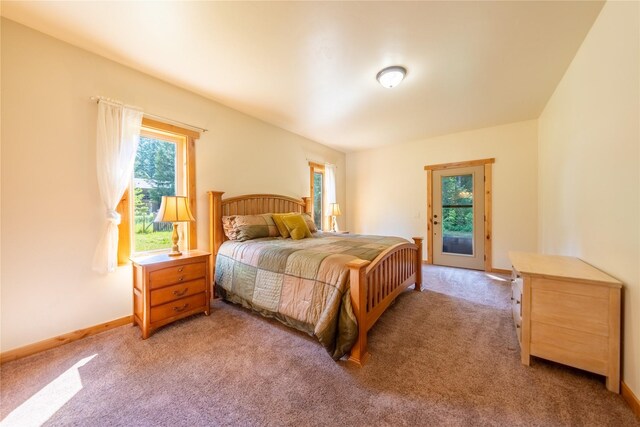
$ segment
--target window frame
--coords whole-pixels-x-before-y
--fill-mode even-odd
[[[315,216],[315,201],[314,199],[315,195],[315,191],[314,177],[315,173],[320,173],[322,176],[323,196],[324,196],[325,186],[325,166],[314,162],[309,162],[310,172],[310,194],[311,212],[312,220]],[[325,215],[325,211],[324,200],[322,200],[320,204],[321,208],[321,226],[318,228],[322,231],[327,230],[327,218]]]
[[[183,150],[176,149],[176,162],[182,161],[184,169],[184,186],[192,213],[196,215],[195,142],[201,136],[198,132],[145,117],[142,118],[141,135],[160,135],[175,143],[184,145]],[[134,255],[132,251],[132,206],[131,199],[133,179],[133,173],[130,183],[116,209],[121,216],[121,222],[119,226],[118,255],[118,265],[126,265],[130,263],[130,257]],[[195,249],[197,245],[197,221],[186,223],[188,239],[188,250]],[[153,253],[153,251],[135,253],[136,255],[149,253]],[[178,151],[183,151],[183,155],[179,155]]]

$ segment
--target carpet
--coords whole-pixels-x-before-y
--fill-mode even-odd
[[[198,315],[169,325],[143,341],[138,328],[126,326],[4,365],[1,369],[0,414],[2,425],[150,426],[203,425],[279,426],[370,425],[541,425],[628,426],[640,424],[620,396],[606,391],[603,377],[535,358],[530,367],[522,366],[509,304],[510,289],[508,280],[498,275],[440,267],[424,268],[424,292],[407,291],[400,296],[369,333],[370,360],[362,369],[344,361],[334,362],[315,339],[223,301],[214,302],[211,316]]]

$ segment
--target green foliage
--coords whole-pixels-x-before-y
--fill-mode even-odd
[[[460,175],[443,177],[441,182],[442,192],[442,205],[470,205],[473,201],[473,175],[469,174],[470,175]]]
[[[135,188],[134,191],[135,202],[134,206],[135,216],[141,215],[145,215],[149,213],[149,209],[147,204],[143,201],[144,196],[143,192],[141,188]]]
[[[153,179],[156,187],[149,191],[150,197],[153,202],[160,203],[162,196],[175,195],[175,161],[176,157],[175,150],[175,144],[162,142],[162,143],[156,142],[157,149],[155,153],[155,172]]]
[[[176,144],[142,136],[139,144],[135,162],[134,177],[146,180],[153,188],[148,190],[148,197],[151,204],[155,208],[159,207],[162,196],[171,195],[175,195],[176,151]]]
[[[141,178],[147,180],[151,180],[155,174],[155,153],[157,149],[156,140],[141,135],[136,156],[134,168],[134,178]]]
[[[453,231],[468,232],[473,232],[473,215],[472,208],[443,208],[443,232]]]
[[[323,174],[315,172],[314,175],[314,222],[319,230],[323,229],[322,228],[322,213],[323,191]]]
[[[149,207],[147,203],[144,199],[144,195],[142,189],[138,188],[134,188],[134,204],[135,224],[140,226],[138,232],[138,227],[136,227],[136,233],[148,233],[153,221],[153,215],[149,213]]]
[[[162,249],[170,249],[172,245],[171,238],[172,231],[156,232],[144,234],[138,233],[136,229],[135,240],[135,251],[140,252]]]
[[[473,208],[468,206],[473,204],[473,175],[467,175],[450,176],[442,178],[442,202],[443,206],[442,213],[443,233],[450,234],[447,232],[461,232],[468,233],[473,231]]]
[[[134,177],[145,181],[152,188],[134,188],[135,242],[135,251],[140,252],[152,250],[170,248],[172,231],[154,231],[153,220],[160,205],[162,196],[175,195],[176,175],[176,144],[152,138],[141,136],[135,161],[134,172]]]

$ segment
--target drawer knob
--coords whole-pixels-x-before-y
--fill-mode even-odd
[[[184,277],[185,276],[181,276],[178,278],[178,281],[181,281],[179,282],[183,281]]]
[[[182,272],[184,269],[184,267],[180,267],[178,270],[178,272]]]
[[[188,287],[181,291],[176,290],[174,291],[173,292],[174,295],[179,297],[185,295],[187,293],[188,289]]]
[[[174,311],[179,312],[181,312],[187,309],[189,305],[188,303],[187,303],[180,307],[173,307]]]

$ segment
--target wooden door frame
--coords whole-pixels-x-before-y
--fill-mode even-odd
[[[495,157],[486,159],[430,165],[425,166],[424,169],[427,173],[427,264],[433,264],[433,171],[459,168],[475,166],[484,166],[484,181],[485,186],[484,193],[484,251],[485,255],[484,264],[484,270],[488,272],[492,271],[492,164],[495,163]]]

